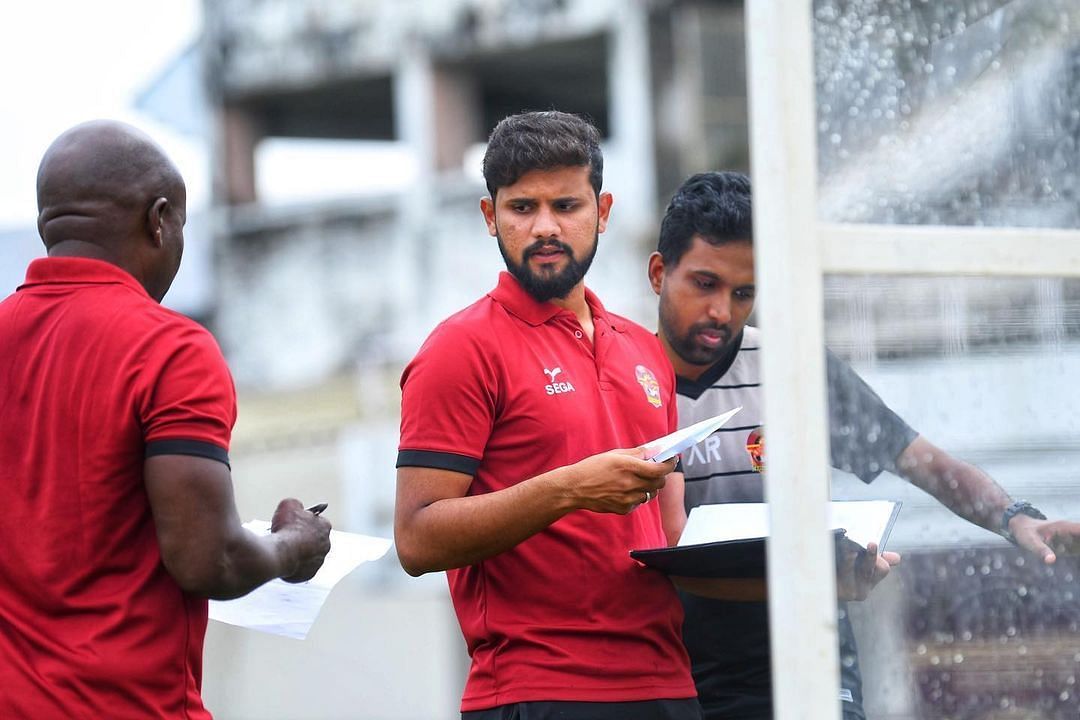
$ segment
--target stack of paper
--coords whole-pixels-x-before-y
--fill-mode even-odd
[[[707,543],[767,537],[769,533],[768,505],[764,503],[730,503],[697,506],[691,510],[678,546],[686,546]],[[864,547],[870,542],[879,543],[879,549],[884,545],[900,507],[899,503],[888,501],[847,501],[829,503],[830,529],[844,529],[847,537]]]

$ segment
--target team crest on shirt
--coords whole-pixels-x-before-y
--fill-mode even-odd
[[[559,380],[556,379],[563,373],[561,367],[555,367],[550,369],[545,367],[543,370],[544,374],[549,378],[550,382],[544,386],[547,396],[571,392],[575,391],[574,387],[567,379]]]
[[[637,382],[641,385],[649,403],[658,408],[662,406],[660,387],[655,375],[649,369],[642,365],[637,365],[635,371]]]
[[[746,442],[746,450],[750,456],[752,467],[755,472],[762,472],[764,468],[764,450],[763,431],[760,426],[749,433]]]

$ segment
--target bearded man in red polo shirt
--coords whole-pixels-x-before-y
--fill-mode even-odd
[[[654,334],[608,311],[583,282],[612,206],[612,195],[601,191],[603,163],[597,129],[578,117],[557,111],[508,116],[493,129],[483,163],[489,194],[480,208],[508,268],[490,294],[438,325],[404,372],[395,533],[399,559],[411,575],[447,569],[452,598],[472,662],[460,710],[465,720],[599,720],[679,720],[701,717],[680,633],[682,612],[670,580],[630,559],[630,549],[663,545],[682,531],[682,487],[665,481],[675,464],[647,462],[636,447],[677,429],[673,372]]]
[[[187,196],[181,176],[156,144],[133,127],[100,120],[75,127],[60,136],[47,150],[37,175],[38,227],[49,256],[30,263],[25,284],[0,304],[0,618],[0,717],[35,719],[209,719],[200,696],[203,639],[207,623],[207,598],[239,597],[272,578],[305,581],[318,570],[329,547],[329,523],[290,498],[277,505],[270,536],[256,537],[241,526],[234,501],[227,454],[237,403],[230,373],[211,334],[190,320],[159,305],[180,266]]]

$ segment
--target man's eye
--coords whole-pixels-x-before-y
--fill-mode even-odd
[[[576,203],[570,202],[556,204],[556,208],[560,211],[566,212],[571,211],[577,207]]]
[[[517,204],[511,206],[512,210],[517,213],[522,213],[527,212],[530,208],[530,206],[526,204]]]
[[[714,282],[710,280],[698,278],[695,281],[696,286],[701,289],[710,289],[714,287]]]
[[[741,290],[736,290],[734,294],[738,298],[748,300],[753,300],[755,296],[755,291],[750,289],[739,289]]]

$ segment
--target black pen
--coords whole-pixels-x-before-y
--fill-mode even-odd
[[[324,502],[325,503],[319,503],[308,508],[307,507],[307,511],[315,515],[320,515],[328,506],[328,504]]]

